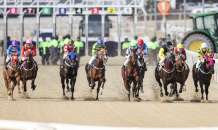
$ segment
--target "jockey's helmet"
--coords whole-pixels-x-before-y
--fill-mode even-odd
[[[69,40],[68,45],[70,46],[68,47],[73,47],[74,43],[74,41],[73,40]]]
[[[177,52],[178,52],[182,53],[183,47],[183,45],[181,43],[177,45]]]
[[[207,48],[208,47],[206,43],[202,43],[201,48],[204,49],[202,48]]]
[[[206,51],[208,47],[206,43],[202,43],[201,47],[203,52],[207,52]]]
[[[168,50],[169,51],[173,49],[172,43],[168,41],[167,43],[166,41],[166,46]]]
[[[103,40],[102,39],[98,39],[97,43],[99,47],[102,47],[103,45]]]
[[[139,39],[138,42],[139,45],[143,45],[144,43],[145,42],[141,39]]]
[[[26,44],[32,44],[32,40],[31,39],[27,39],[26,42]]]
[[[137,44],[137,42],[133,40],[134,41],[131,41],[130,45],[131,47],[135,47]]]
[[[18,46],[18,42],[15,40],[12,41],[12,46],[14,47]]]

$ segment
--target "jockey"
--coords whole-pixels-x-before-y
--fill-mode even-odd
[[[74,46],[74,41],[73,40],[69,40],[68,42],[69,43],[65,45],[64,48],[64,53],[63,60],[61,64],[61,68],[63,68],[63,64],[65,60],[69,54],[70,51],[71,53],[72,49],[76,54],[77,50],[76,52],[77,49],[75,45]],[[77,58],[76,56],[77,67],[79,67],[79,63]]]
[[[102,39],[99,38],[97,42],[97,43],[94,44],[92,50],[92,57],[89,62],[88,65],[87,69],[90,70],[91,67],[94,63],[97,57],[96,52],[100,51],[101,49],[105,49],[106,51],[106,47],[105,44],[104,44]],[[105,66],[105,63],[102,64]]]
[[[11,57],[10,53],[17,54],[18,52],[18,58],[20,56],[21,52],[20,46],[19,46],[17,41],[15,39],[13,42],[12,40],[12,45],[10,45],[7,51],[7,57],[5,65],[5,68],[3,69],[7,70],[7,65],[11,60],[12,57]]]
[[[184,49],[182,44],[180,44],[182,43],[178,44],[176,48],[175,47],[174,51],[176,54],[176,55],[180,55],[180,54],[184,55],[183,59],[185,62],[186,58],[186,53],[185,49]],[[185,69],[188,70],[188,68],[186,64],[185,65]],[[176,56],[176,57],[177,57],[178,56]]]
[[[148,53],[148,49],[147,46],[142,39],[139,39],[137,45],[137,46],[139,50],[139,54],[142,54],[143,60],[144,58],[145,66],[145,71],[147,71],[146,62],[146,60],[144,56],[145,55]]]
[[[206,43],[202,43],[201,47],[198,51],[198,59],[199,59],[196,65],[196,68],[195,73],[198,73],[200,63],[204,63],[204,61],[201,57],[202,55],[203,59],[205,55],[211,56],[210,55],[210,51]]]
[[[166,56],[169,51],[173,51],[173,47],[171,42],[166,42],[165,45],[162,46],[159,52],[159,58],[162,60],[160,60],[158,65],[159,67],[158,71],[160,71],[162,66],[163,66],[163,65],[165,61],[165,59],[164,54]]]
[[[32,43],[32,40],[28,39],[27,41],[26,39],[26,44],[23,46],[22,51],[22,55],[23,57],[20,64],[22,65],[23,61],[27,58],[26,57],[24,53],[27,51],[32,51],[33,53],[32,57],[33,59],[33,61],[36,65],[36,63],[33,57],[35,56],[36,55],[36,51],[35,47]]]
[[[130,60],[130,55],[131,51],[130,50],[131,47],[137,47],[137,42],[133,40],[132,42],[131,40],[130,46],[126,51],[126,61],[125,61],[123,66],[122,69],[123,70],[125,71],[125,69],[127,65]],[[139,61],[140,55],[138,55],[138,58],[137,63],[141,70],[142,70],[142,66],[140,62]],[[138,52],[139,54],[139,50],[138,48]]]

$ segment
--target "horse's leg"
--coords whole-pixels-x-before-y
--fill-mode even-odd
[[[181,85],[180,88],[179,93],[182,93],[183,88],[185,81],[183,81],[183,82],[179,84]]]
[[[201,98],[201,102],[205,102],[204,101],[203,93],[204,95],[203,83],[204,82],[200,81],[201,92],[202,96]]]
[[[7,78],[4,78],[5,84],[7,91],[7,93],[9,88]],[[6,75],[6,77],[7,77],[7,76]]]
[[[156,80],[159,84],[160,90],[160,97],[163,97],[162,84],[159,77],[156,76]]]
[[[16,77],[16,83],[18,87],[18,93],[21,94],[20,87],[20,76]]]
[[[15,80],[12,85],[11,90],[11,99],[13,99],[13,95],[14,87],[16,86],[17,82],[16,80]]]
[[[97,99],[98,101],[98,96],[101,85],[102,81],[100,79],[98,82],[97,93],[96,101]]]
[[[76,76],[72,76],[74,77],[71,79],[71,94],[72,92],[71,100],[74,100],[73,93],[74,93],[74,89],[76,81]]]
[[[211,84],[206,84],[205,87],[206,99],[207,100],[208,100],[208,96],[209,90],[208,92],[209,88],[209,85]]]
[[[125,79],[124,77],[124,84],[128,92],[127,94],[128,96],[128,101],[130,101],[130,89],[131,87],[129,83],[129,78],[128,75]]]
[[[136,89],[137,81],[133,81],[133,86],[132,88],[133,98],[137,97],[136,96],[136,92],[137,90]]]
[[[23,79],[24,88],[24,92],[26,92],[27,91],[26,86],[26,84],[27,80],[25,79]]]
[[[31,91],[34,91],[36,87],[34,83],[35,82],[35,78],[31,79],[32,82],[31,83]]]
[[[8,100],[10,100],[11,94],[11,81],[12,81],[10,77],[9,76],[7,80],[8,84],[8,92],[7,90],[8,96]]]
[[[67,93],[70,92],[69,87],[68,83],[69,85],[69,79],[67,75],[66,79],[67,89]]]
[[[102,95],[102,92],[104,88],[104,83],[105,85],[106,79],[104,77],[102,80],[102,88],[101,86],[99,94]]]
[[[63,92],[63,96],[65,96],[65,82],[64,84],[65,77],[61,76],[61,80]]]
[[[168,84],[164,84],[165,96],[168,96],[167,85]]]
[[[171,89],[170,94],[169,96],[171,97],[173,95],[174,89],[173,84],[170,85],[170,91]]]

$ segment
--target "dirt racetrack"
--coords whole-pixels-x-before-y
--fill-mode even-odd
[[[103,95],[99,96],[99,101],[85,101],[84,99],[87,95],[95,97],[96,95],[96,91],[91,92],[94,94],[88,94],[88,84],[85,75],[84,65],[82,62],[76,82],[74,101],[66,100],[59,100],[62,95],[62,91],[59,74],[59,66],[45,66],[39,65],[38,76],[36,80],[37,89],[33,92],[30,91],[30,82],[28,80],[27,93],[30,99],[26,99],[17,93],[17,86],[15,89],[14,97],[17,101],[8,101],[3,79],[1,76],[0,83],[0,119],[7,120],[14,120],[25,121],[42,122],[65,123],[83,125],[106,126],[131,127],[207,127],[218,126],[217,119],[218,121],[218,94],[217,85],[214,81],[209,90],[209,99],[213,103],[194,103],[190,102],[194,94],[194,85],[190,73],[186,86],[187,90],[180,95],[186,101],[175,101],[172,103],[160,103],[160,99],[156,101],[153,87],[155,87],[151,82],[155,82],[153,77],[154,67],[150,66],[148,68],[148,72],[145,73],[144,88],[145,93],[140,93],[141,101],[139,102],[129,102],[123,101],[125,94],[123,83],[121,76],[121,65],[106,65],[106,80],[105,88],[103,91]],[[40,57],[35,58],[40,64]],[[117,59],[123,63],[124,59]],[[68,92],[66,96],[71,96]],[[0,73],[2,74],[2,69],[0,69]],[[159,93],[156,94],[159,98]],[[87,60],[84,58],[80,60]],[[113,58],[109,58],[110,61]]]

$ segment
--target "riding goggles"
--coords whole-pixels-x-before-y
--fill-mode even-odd
[[[103,43],[98,43],[98,46],[103,46]]]

